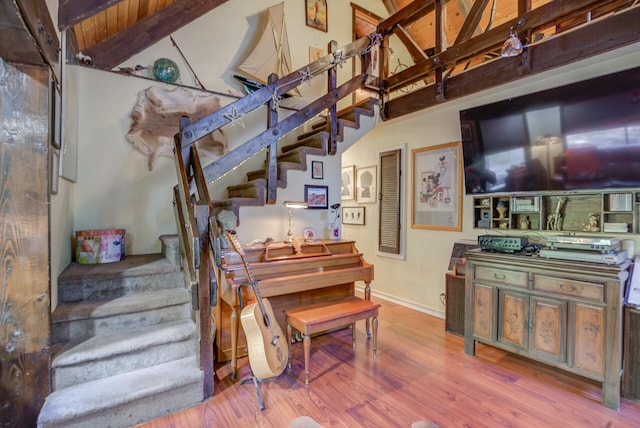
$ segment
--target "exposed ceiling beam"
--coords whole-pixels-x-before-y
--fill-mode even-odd
[[[180,28],[228,1],[229,0],[176,0],[175,2],[112,36],[88,49],[85,54],[92,58],[93,66],[97,68],[108,70],[122,63],[132,56],[142,51],[151,45],[168,36]]]
[[[490,0],[476,0],[473,4],[471,9],[466,17],[464,22],[459,32],[454,44],[460,43],[470,39],[478,28],[479,24],[487,5]]]
[[[521,16],[508,21],[489,31],[457,45],[418,63],[401,72],[390,77],[386,81],[386,90],[392,91],[420,80],[434,70],[447,64],[452,64],[492,50],[501,45],[508,35],[511,28],[516,28],[520,31],[533,30],[542,25],[553,25],[596,4],[599,5],[603,4],[603,0],[556,0],[533,10]]]
[[[378,26],[377,31],[383,35],[387,35],[394,31],[397,26],[404,26],[415,21],[434,10],[434,0],[416,0],[405,7],[385,20]]]
[[[124,0],[59,0],[58,11],[58,27],[61,31],[82,21],[102,11],[123,1]]]
[[[636,25],[640,20],[640,5],[605,17],[590,24],[550,38],[529,48],[528,54],[532,56],[529,75],[537,73],[568,64],[640,41],[640,28]],[[447,79],[447,99],[455,99],[523,78],[520,68],[520,57],[495,60]],[[438,104],[437,95],[437,85],[431,85],[386,102],[382,113],[385,120],[397,118]]]
[[[59,61],[58,57],[59,42],[56,30],[51,18],[45,1],[19,0],[1,0],[0,5],[0,26],[2,33],[0,40],[0,55],[5,61],[37,65],[49,64],[55,73],[58,69]]]

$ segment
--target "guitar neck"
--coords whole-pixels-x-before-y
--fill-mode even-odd
[[[238,241],[235,235],[225,230],[225,235],[231,243],[235,250],[240,256],[246,273],[253,291],[255,295],[261,310],[264,315],[265,309],[263,306],[259,288],[257,282],[254,277],[252,273],[244,252],[241,245]]]

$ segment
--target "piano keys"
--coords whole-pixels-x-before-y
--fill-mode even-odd
[[[268,298],[280,327],[285,326],[284,310],[304,305],[330,300],[355,294],[355,281],[365,282],[365,298],[370,298],[370,283],[373,279],[374,273],[373,265],[366,262],[355,246],[355,241],[332,241],[313,240],[302,243],[268,243],[266,247],[242,247],[253,277],[257,282],[262,297]],[[249,280],[240,255],[231,249],[223,249],[221,253],[221,264],[219,279],[218,305],[216,307],[216,340],[218,362],[231,360],[232,379],[237,371],[237,358],[247,354],[246,340],[239,326],[240,304],[254,298],[250,287],[242,287]]]

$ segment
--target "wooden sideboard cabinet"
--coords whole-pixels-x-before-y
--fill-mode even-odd
[[[602,402],[606,407],[619,409],[622,368],[623,291],[631,261],[618,265],[612,265],[547,259],[536,256],[493,253],[480,250],[472,250],[467,253],[465,289],[465,354],[474,355],[476,341],[492,345],[601,382],[603,386]]]

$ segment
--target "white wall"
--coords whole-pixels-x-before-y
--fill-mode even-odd
[[[129,116],[137,99],[137,93],[151,85],[160,83],[81,67],[79,71],[79,156],[78,179],[73,200],[74,230],[113,227],[127,228],[127,252],[132,255],[160,251],[159,235],[176,232],[172,206],[172,188],[176,182],[173,160],[161,157],[152,172],[147,171],[147,159],[124,139],[131,122]],[[287,215],[281,201],[303,198],[304,184],[329,185],[330,204],[340,202],[340,165],[367,166],[377,164],[377,152],[391,146],[406,144],[405,187],[410,192],[410,153],[412,149],[459,140],[458,110],[567,83],[640,65],[640,54],[636,45],[570,66],[527,78],[504,86],[381,124],[340,157],[324,157],[324,180],[311,180],[309,171],[288,173],[288,189],[279,190],[277,204],[273,206],[241,208],[239,238],[243,243],[268,237],[279,239],[286,233]],[[441,315],[444,308],[438,295],[444,291],[444,278],[454,240],[466,238],[473,239],[483,231],[473,229],[470,197],[465,197],[463,204],[463,232],[451,232],[409,229],[410,205],[408,201],[404,223],[407,233],[406,260],[396,260],[377,255],[377,204],[366,204],[366,226],[343,226],[343,238],[356,240],[367,261],[375,265],[374,291],[424,311]],[[255,39],[261,12],[278,1],[263,2],[229,1],[190,25],[174,33],[174,38],[207,89],[225,94],[240,88],[231,76]],[[304,1],[286,0],[285,10],[294,68],[308,63],[308,46],[325,47],[332,38],[341,46],[351,42],[351,9],[348,2],[329,2],[329,34],[306,26],[304,22]],[[169,57],[180,65],[183,84],[195,85],[186,65],[168,39],[164,39],[121,66],[150,65],[159,57]],[[328,236],[329,212],[324,210],[307,210],[294,213],[294,233],[299,235],[306,225],[312,226],[322,236]],[[240,127],[227,129],[231,147],[243,142],[266,123],[266,113]],[[221,197],[227,184],[237,183],[242,180],[234,172],[213,184],[210,189],[214,198]],[[303,88],[304,99],[311,99],[325,89],[325,82],[317,79],[310,88]],[[386,16],[382,3],[360,0],[355,2],[381,16]],[[249,170],[261,163],[262,159],[252,159],[246,166]],[[220,96],[224,105],[235,98]],[[363,130],[352,133],[352,138],[358,138]],[[348,74],[351,68],[345,65],[344,72]]]
[[[160,248],[159,235],[176,232],[172,203],[172,189],[177,180],[172,159],[160,157],[151,173],[147,168],[147,159],[124,139],[131,123],[129,116],[137,100],[137,92],[162,83],[80,67],[79,133],[80,139],[78,174],[75,198],[75,230],[118,227],[127,229],[126,243],[128,255],[158,252]],[[223,105],[236,99],[224,95],[242,88],[232,76],[236,66],[244,59],[265,23],[265,9],[279,2],[230,1],[173,34],[174,39],[202,83],[208,90],[220,92]],[[282,205],[283,200],[303,200],[304,184],[329,185],[330,205],[339,201],[340,177],[330,172],[340,169],[340,154],[323,158],[325,172],[323,180],[311,180],[309,171],[288,173],[289,188],[279,191],[276,206],[241,208],[239,238],[242,243],[269,236],[279,240],[286,234],[288,214]],[[322,32],[305,25],[304,1],[286,0],[285,15],[291,50],[293,66],[298,69],[309,62],[309,45],[325,49],[333,38],[342,46],[351,42],[351,6],[346,2],[329,3],[329,33]],[[137,65],[151,66],[158,57],[169,57],[180,66],[182,84],[195,86],[195,79],[168,37],[130,59],[121,67],[131,67]],[[225,127],[230,147],[234,147],[265,129],[267,111],[263,109],[245,121],[245,127]],[[328,236],[328,212],[323,210],[307,210],[294,215],[295,234],[300,235],[306,225],[312,226],[320,236]],[[211,186],[212,198],[224,197],[226,185],[243,181],[244,171],[257,168],[262,162],[263,157],[255,157],[237,173],[230,174]],[[300,106],[326,90],[326,79],[316,77],[310,87],[302,85],[303,100],[293,99],[287,102]],[[346,64],[340,78],[345,79],[351,68]],[[374,12],[382,14],[380,3]],[[282,109],[281,118],[289,113]],[[369,2],[359,1],[367,7]]]
[[[460,140],[459,110],[558,86],[625,69],[640,66],[640,43],[632,46],[538,75],[531,76],[521,80],[418,112],[395,120],[382,123],[344,153],[343,164],[362,167],[377,164],[377,153],[390,146],[406,143],[404,182],[408,195],[411,195],[411,150]],[[475,239],[486,231],[473,228],[473,209],[471,196],[465,196],[463,202],[463,232],[438,231],[410,228],[411,200],[405,199],[406,214],[403,223],[407,234],[406,261],[376,255],[377,239],[378,204],[364,204],[366,211],[366,227],[348,225],[343,227],[343,237],[357,240],[359,251],[365,254],[367,261],[375,265],[375,280],[372,286],[375,293],[392,298],[428,313],[441,316],[445,306],[441,303],[440,294],[444,293],[445,277],[454,241],[460,239]]]

